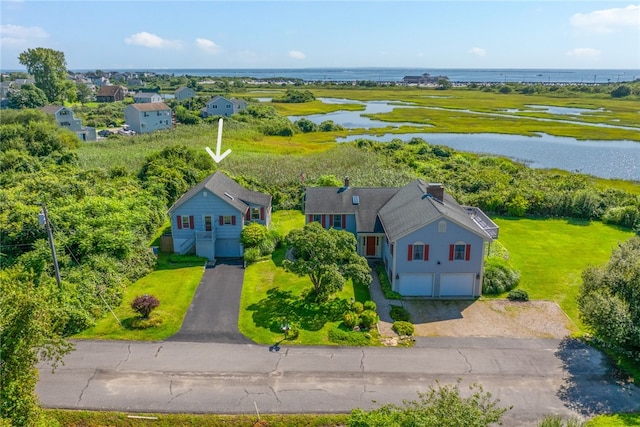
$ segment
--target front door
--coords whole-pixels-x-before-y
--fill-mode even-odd
[[[212,217],[210,216],[206,216],[204,217],[205,227],[205,231],[212,231]]]
[[[366,256],[375,256],[376,254],[376,244],[375,246],[376,241],[376,237],[374,236],[367,236],[366,241]]]

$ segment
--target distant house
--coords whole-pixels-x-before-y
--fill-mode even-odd
[[[108,78],[103,76],[98,76],[91,78],[91,82],[97,87],[102,87],[111,85],[110,84],[110,82]]]
[[[82,126],[81,119],[77,119],[74,117],[74,113],[70,108],[62,106],[53,105],[49,105],[41,108],[41,110],[49,114],[54,115],[58,126],[66,128],[74,132],[82,141],[97,141],[96,133],[96,129],[93,127]]]
[[[172,127],[172,115],[171,108],[162,102],[131,104],[124,108],[125,122],[129,125],[131,129],[137,133],[149,133],[157,130],[168,129]]]
[[[177,101],[180,101],[192,98],[196,96],[196,92],[192,89],[188,87],[180,87],[174,92],[174,96]]]
[[[121,86],[101,86],[96,96],[96,102],[112,102],[123,101],[125,97],[126,89]]]
[[[271,222],[271,196],[244,188],[223,173],[218,171],[203,180],[178,199],[169,210],[174,252],[179,253],[195,253],[211,260],[222,257],[242,257],[244,252],[240,239],[241,232],[245,225],[251,222],[256,222],[269,227]]]
[[[318,221],[323,227],[346,230],[356,236],[358,254],[371,259],[381,259],[394,290],[404,296],[417,296],[429,298],[475,298],[481,296],[485,245],[498,237],[498,227],[478,208],[460,206],[444,189],[441,184],[426,183],[418,178],[401,188],[351,188],[347,177],[344,187],[312,187],[305,190],[304,209],[307,222]]]
[[[428,73],[424,73],[419,76],[403,76],[403,83],[408,84],[418,84],[416,85],[425,84],[437,84],[441,79],[448,80],[448,76],[432,76]]]
[[[137,103],[158,103],[163,101],[162,96],[156,93],[144,92],[138,92],[133,95],[134,102]]]
[[[201,114],[204,118],[212,116],[221,116],[228,117],[245,109],[246,109],[246,101],[235,99],[228,99],[222,96],[216,96],[206,103],[206,106],[201,110]]]

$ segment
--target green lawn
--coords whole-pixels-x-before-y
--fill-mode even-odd
[[[204,259],[197,260],[187,258],[185,262],[172,262],[168,254],[161,253],[159,257],[158,266],[155,271],[137,281],[126,289],[122,302],[119,307],[112,308],[122,325],[110,313],[98,321],[95,326],[73,337],[75,338],[136,340],[162,340],[178,332],[203,274]],[[160,301],[160,305],[151,313],[151,318],[161,319],[162,323],[158,326],[145,329],[130,329],[131,322],[137,315],[130,307],[130,303],[136,296],[143,294],[152,294]]]
[[[590,420],[586,423],[586,427],[625,427],[640,426],[640,413],[629,413],[631,414],[621,413],[623,414],[604,415],[600,415]]]
[[[493,219],[500,228],[499,241],[509,250],[509,262],[522,273],[519,287],[527,291],[531,299],[551,300],[556,301],[567,315],[581,328],[576,300],[581,282],[581,273],[588,265],[602,265],[606,263],[617,244],[633,236],[632,232],[598,222],[575,221],[563,219],[529,219],[500,217]]]

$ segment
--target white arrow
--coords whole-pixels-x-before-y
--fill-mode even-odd
[[[207,152],[213,159],[217,164],[228,155],[232,151],[228,148],[224,153],[220,154],[222,137],[223,121],[222,117],[219,121],[219,127],[217,139],[217,144],[215,153],[208,147],[204,148]]]

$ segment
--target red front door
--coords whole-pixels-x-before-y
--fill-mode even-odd
[[[375,256],[376,254],[376,244],[375,246],[376,241],[376,237],[374,236],[367,236],[366,241],[366,256]]]

